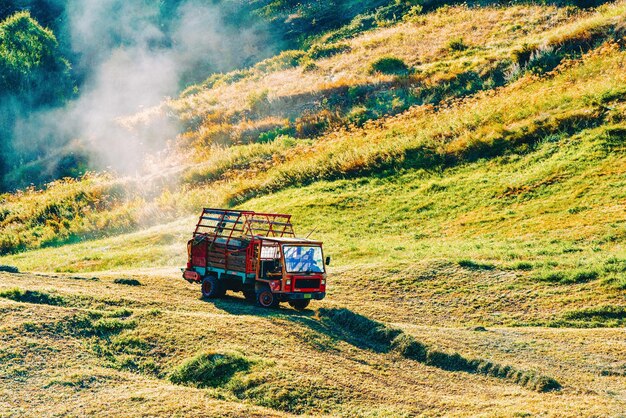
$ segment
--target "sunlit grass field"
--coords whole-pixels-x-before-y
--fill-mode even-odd
[[[429,349],[556,379],[562,387],[559,391],[539,392],[500,375],[449,370],[445,364],[414,361],[406,351],[390,350],[316,311],[308,310],[302,314],[286,308],[274,311],[260,311],[237,296],[214,302],[201,301],[198,289],[175,277],[173,269],[74,275],[12,275],[1,273],[2,359],[3,383],[0,398],[3,414],[58,414],[103,416],[113,414],[211,416],[289,416],[297,414],[340,416],[488,415],[609,416],[624,408],[624,366],[617,360],[624,347],[624,329],[518,328],[494,326],[432,326],[423,311],[410,309],[408,304],[383,298],[366,304],[373,317],[375,310],[395,318],[388,326],[398,329]],[[348,292],[338,283],[329,298],[315,307],[349,306],[362,312],[362,306],[347,303]],[[421,301],[434,307],[443,300],[429,297]],[[137,280],[133,286],[125,285],[121,278]]]
[[[19,269],[20,273],[0,273],[0,415],[269,416],[314,415],[383,417],[410,416],[621,416],[626,409],[626,246],[626,5],[619,2],[586,11],[548,6],[447,7],[431,13],[407,15],[401,22],[336,42],[323,40],[307,51],[290,51],[242,72],[220,75],[125,123],[147,123],[164,109],[174,112],[186,128],[152,175],[140,179],[93,173],[76,180],[60,180],[45,187],[0,196],[0,270]],[[301,314],[286,307],[268,311],[246,304],[240,294],[210,302],[201,300],[199,288],[182,281],[180,270],[186,263],[186,245],[202,207],[228,207],[293,214],[297,235],[319,238],[331,259],[328,296]],[[387,66],[397,73],[372,71]]]

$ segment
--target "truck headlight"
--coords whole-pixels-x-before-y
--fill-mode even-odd
[[[291,279],[287,279],[285,283],[286,283],[287,286],[290,286],[291,284]]]
[[[321,282],[322,285],[325,285],[326,284],[326,280],[324,279],[322,279]]]

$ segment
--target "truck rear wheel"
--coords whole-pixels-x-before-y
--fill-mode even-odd
[[[212,276],[208,276],[203,279],[201,286],[201,289],[203,297],[209,299],[224,297],[225,291],[222,287],[222,285],[216,277]]]
[[[257,305],[266,308],[274,308],[279,306],[279,302],[276,296],[271,291],[268,285],[256,291],[256,301]]]
[[[301,311],[307,308],[310,303],[310,299],[304,299],[300,300],[295,300],[289,301],[289,305],[295,309],[299,311]]]

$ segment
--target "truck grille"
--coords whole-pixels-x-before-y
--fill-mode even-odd
[[[318,289],[320,286],[320,279],[297,279],[295,282],[295,288],[298,289]]]

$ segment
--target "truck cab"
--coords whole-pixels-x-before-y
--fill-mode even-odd
[[[187,243],[188,257],[187,267],[183,271],[183,278],[189,282],[201,284],[202,296],[209,299],[222,297],[228,290],[242,292],[247,299],[262,307],[275,307],[285,301],[298,310],[306,309],[311,300],[322,300],[326,293],[326,267],[330,262],[330,257],[324,258],[322,242],[296,237],[289,215],[204,208],[191,240]]]
[[[254,253],[258,255],[257,268],[257,282],[256,290],[260,291],[258,303],[262,306],[268,307],[284,301],[297,309],[305,309],[311,300],[320,300],[325,297],[326,287],[326,265],[330,263],[330,258],[324,259],[322,243],[318,241],[294,238],[269,238],[265,237],[258,240],[258,250]]]

